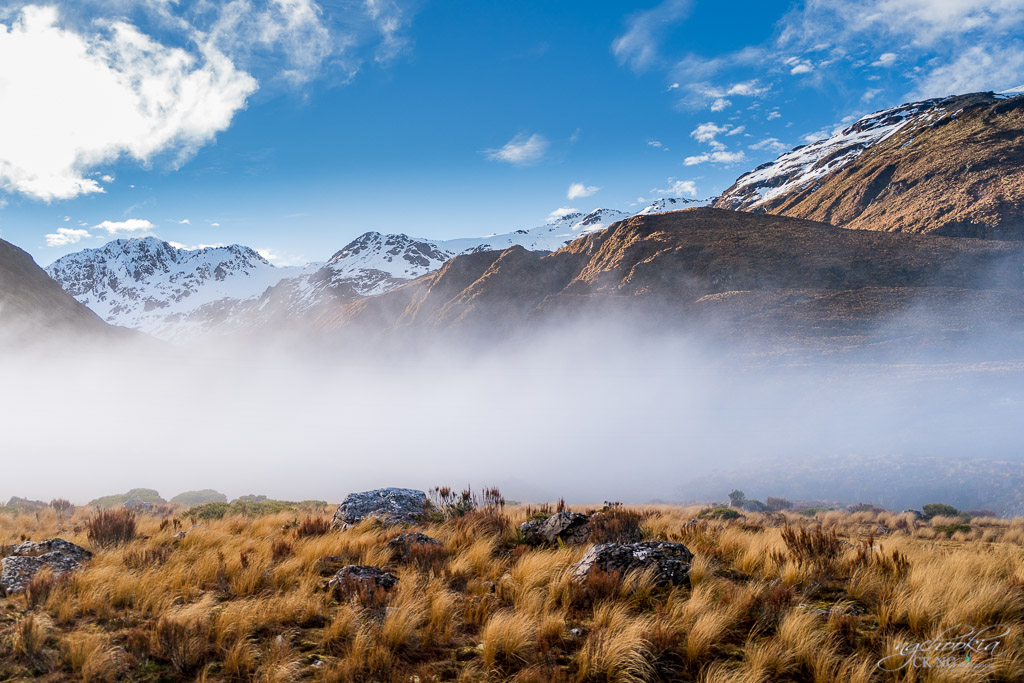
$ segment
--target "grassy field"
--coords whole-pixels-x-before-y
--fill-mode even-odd
[[[85,568],[59,579],[41,572],[27,591],[0,598],[0,680],[171,681],[426,681],[437,680],[594,681],[834,681],[838,683],[879,680],[1018,681],[1024,677],[1024,520],[935,518],[925,522],[888,511],[748,514],[734,520],[708,518],[708,509],[661,506],[618,509],[626,521],[639,522],[645,539],[681,541],[695,553],[690,587],[658,588],[648,575],[613,576],[581,586],[569,574],[587,547],[525,546],[516,526],[538,512],[523,505],[477,512],[417,527],[444,545],[397,561],[384,544],[403,530],[367,522],[343,532],[327,528],[330,509],[202,519],[176,508],[137,516],[135,538],[106,546],[89,537],[89,522],[98,512],[87,507],[62,516],[53,509],[0,518],[0,545],[60,537],[91,549],[95,556]],[[921,651],[916,662],[899,654],[956,626],[1006,630],[994,650],[948,650],[939,658]],[[343,593],[325,588],[331,573],[344,563],[382,566],[400,579],[391,591]]]

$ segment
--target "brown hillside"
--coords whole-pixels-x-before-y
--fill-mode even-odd
[[[893,136],[871,147],[851,162],[789,192],[764,201],[743,188],[744,176],[718,199],[714,206],[766,212],[826,222],[853,229],[1024,240],[1024,98],[1000,99],[990,93],[976,93],[934,101]],[[763,187],[781,186],[788,178],[776,177]],[[817,162],[823,167],[832,161],[826,157]]]
[[[588,310],[601,314],[621,311],[650,313],[667,321],[710,315],[746,324],[745,333],[781,326],[805,334],[837,334],[906,309],[923,300],[946,310],[951,319],[975,319],[985,310],[1000,320],[1020,320],[1024,311],[1024,280],[1017,265],[1024,256],[1024,248],[1018,243],[840,229],[827,224],[786,217],[703,208],[630,218],[545,256],[519,249],[456,257],[441,270],[391,292],[334,308],[317,320],[318,326],[330,328],[357,326],[380,330],[399,328],[444,329],[474,325],[493,332],[511,329],[535,319],[569,317]]]
[[[119,336],[133,334],[123,329],[110,326],[85,306],[79,303],[68,294],[37,265],[29,254],[7,242],[0,239],[0,342],[27,341],[35,342],[50,341],[68,334],[82,335]]]

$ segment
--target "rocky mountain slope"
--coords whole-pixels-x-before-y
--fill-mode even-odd
[[[1018,91],[1004,94],[974,93],[907,104],[868,115],[831,137],[797,148],[742,176],[715,201],[715,208],[759,211],[820,221],[855,229],[1003,239],[1024,239],[1024,99]]]
[[[572,213],[535,228],[479,238],[430,240],[399,234],[364,233],[324,262],[300,267],[276,268],[249,247],[236,245],[193,250],[180,249],[155,238],[116,240],[98,249],[88,249],[65,256],[49,266],[46,271],[70,294],[113,324],[139,329],[162,338],[183,339],[217,328],[228,330],[270,324],[355,298],[382,293],[438,269],[455,255],[503,249],[513,246],[544,252],[557,250],[582,235],[601,230],[631,214],[611,209],[598,209],[588,213]],[[671,210],[694,200],[661,199],[642,210],[646,215]]]
[[[930,321],[946,332],[955,331],[968,314],[973,322],[989,313],[1001,321],[1024,322],[1024,278],[1018,265],[1024,260],[1024,246],[1017,243],[840,229],[828,224],[772,215],[697,208],[658,215],[634,216],[601,232],[589,234],[550,255],[517,248],[457,256],[433,273],[383,295],[355,300],[318,315],[315,326],[329,329],[361,327],[372,331],[476,329],[500,334],[540,320],[565,320],[596,310],[604,320],[616,314],[649,314],[663,323],[689,325],[698,320],[726,323],[729,330],[754,337],[770,336],[845,339],[861,344],[866,329],[914,307],[938,303],[946,318]]]
[[[34,343],[57,340],[74,335],[78,339],[103,339],[127,336],[129,332],[108,326],[93,312],[70,296],[39,267],[28,253],[5,241],[0,240],[0,344],[30,341]]]

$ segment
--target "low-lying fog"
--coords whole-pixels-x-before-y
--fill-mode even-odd
[[[947,363],[935,358],[890,357],[880,362],[869,354],[841,362],[787,358],[780,362],[738,355],[679,336],[624,332],[621,325],[592,325],[495,344],[437,346],[403,352],[370,349],[337,353],[289,345],[255,350],[224,344],[178,348],[160,345],[80,351],[7,353],[0,362],[3,464],[0,497],[69,498],[77,502],[135,487],[157,488],[166,498],[189,489],[216,488],[231,497],[254,492],[284,499],[340,500],[347,492],[385,486],[499,485],[508,498],[531,501],[565,498],[576,502],[672,500],[699,495],[722,500],[725,491],[694,492],[688,485],[698,476],[780,461],[910,455],[1007,458],[1023,452],[1024,363]]]

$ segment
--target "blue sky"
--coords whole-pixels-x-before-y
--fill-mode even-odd
[[[279,265],[325,259],[363,231],[378,230],[438,238],[488,234],[539,225],[558,209],[638,209],[657,196],[707,197],[723,191],[740,173],[871,111],[916,99],[970,91],[1007,89],[1024,83],[1024,0],[815,0],[791,3],[668,0],[662,3],[584,2],[451,3],[426,0],[80,0],[47,4],[4,3],[0,22],[0,236],[28,250],[44,265],[64,254],[116,238],[152,235],[186,246],[240,243],[259,249]]]

